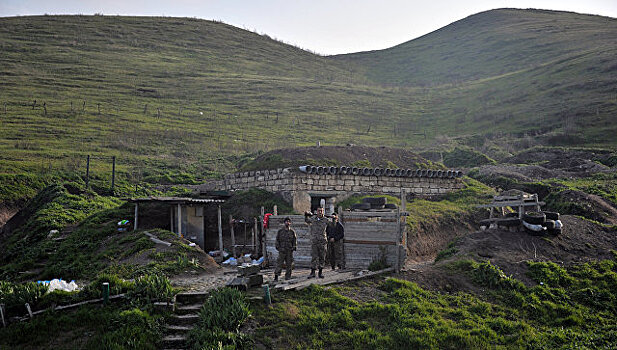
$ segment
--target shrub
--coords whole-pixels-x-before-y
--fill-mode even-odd
[[[154,274],[148,275],[149,274],[136,278],[135,282],[135,286],[133,290],[129,292],[129,298],[138,304],[148,304],[160,300],[169,300],[173,295],[173,289],[168,278],[161,274]]]
[[[239,328],[242,324],[250,315],[250,311],[249,306],[242,292],[235,289],[227,288],[221,288],[212,292],[200,311],[200,317],[198,325],[190,332],[187,342],[192,348],[197,349],[227,348],[246,349],[250,348],[252,341],[248,336],[238,332]]]
[[[100,274],[98,277],[82,290],[82,292],[86,298],[102,298],[102,284],[105,282],[109,283],[110,289],[110,295],[114,295],[128,292],[135,288],[135,284],[129,281],[125,281],[116,275],[110,274]]]
[[[19,283],[13,283],[4,281],[0,281],[0,304],[5,304],[8,313],[17,308],[21,308],[27,303],[34,307],[43,296],[48,291],[48,287],[45,285],[33,282]]]

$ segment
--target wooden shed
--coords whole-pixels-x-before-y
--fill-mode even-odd
[[[347,268],[358,269],[366,269],[372,261],[378,259],[381,254],[385,254],[387,262],[398,270],[404,263],[406,256],[406,250],[405,217],[409,214],[396,210],[389,211],[345,211],[340,214],[340,220],[345,228],[344,251]],[[309,267],[311,260],[311,245],[308,226],[305,222],[303,215],[278,215],[269,217],[269,226],[266,232],[265,242],[268,262],[273,267],[279,254],[275,248],[275,242],[277,231],[283,227],[283,221],[285,217],[290,217],[292,221],[292,227],[296,232],[298,239],[297,250],[294,254],[295,265],[299,267]]]

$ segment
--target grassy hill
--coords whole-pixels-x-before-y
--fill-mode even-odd
[[[381,145],[399,147],[428,147],[441,138],[541,136],[545,144],[565,144],[615,146],[613,116],[617,113],[615,19],[569,13],[528,10],[495,10],[472,16],[423,37],[387,50],[332,57],[321,57],[260,35],[221,23],[187,18],[98,16],[44,16],[0,18],[0,173],[85,174],[85,155],[92,154],[91,175],[109,181],[112,155],[116,157],[120,177],[132,182],[195,182],[236,169],[245,159],[263,151],[300,145],[329,144]]]
[[[498,76],[548,64],[587,53],[603,54],[609,48],[614,49],[617,30],[617,20],[612,18],[564,12],[535,10],[501,9],[479,13],[453,23],[431,33],[388,49],[333,56],[338,61],[353,63],[365,69],[367,77],[374,81],[386,84],[395,84],[416,86],[421,85],[429,86],[478,80]]]

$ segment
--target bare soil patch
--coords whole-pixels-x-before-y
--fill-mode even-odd
[[[459,239],[456,244],[457,253],[452,257],[436,263],[431,262],[417,263],[409,262],[401,277],[415,282],[427,289],[449,292],[463,291],[474,292],[481,290],[473,285],[466,276],[459,275],[448,268],[449,263],[455,260],[468,258],[478,260],[489,260],[494,264],[500,267],[507,275],[511,275],[529,286],[535,283],[526,276],[527,268],[526,261],[551,261],[565,266],[592,261],[612,258],[611,250],[617,249],[617,228],[597,224],[593,222],[569,215],[562,215],[561,219],[564,225],[564,232],[558,236],[533,236],[524,231],[518,232],[512,232],[496,229],[474,232]]]

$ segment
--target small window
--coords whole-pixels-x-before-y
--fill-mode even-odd
[[[201,206],[197,206],[199,207],[195,207],[195,216],[198,217],[202,217],[203,215],[203,207]]]

